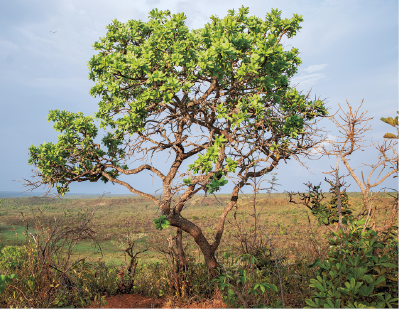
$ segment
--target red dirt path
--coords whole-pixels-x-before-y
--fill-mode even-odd
[[[105,299],[107,302],[107,304],[100,306],[100,304],[98,303],[86,308],[154,308],[226,308],[226,305],[223,301],[220,292],[216,292],[216,294],[213,300],[204,301],[200,302],[193,302],[187,303],[171,302],[164,298],[157,299],[153,298],[149,298],[138,294],[122,294],[111,296],[106,296]]]

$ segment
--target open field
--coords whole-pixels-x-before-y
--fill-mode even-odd
[[[50,224],[54,224],[54,217],[61,218],[64,212],[75,217],[86,212],[90,214],[94,212],[90,225],[95,233],[95,238],[100,244],[103,256],[93,240],[87,239],[78,243],[75,248],[73,256],[74,260],[86,255],[91,261],[100,258],[105,262],[124,263],[123,252],[112,242],[121,239],[129,229],[132,234],[143,233],[147,235],[138,241],[141,249],[148,246],[162,247],[163,240],[175,235],[175,228],[170,227],[162,231],[156,230],[152,221],[160,216],[157,207],[152,202],[140,197],[127,197],[117,198],[107,197],[92,199],[84,199],[32,197],[26,198],[16,198],[2,199],[3,203],[0,212],[0,241],[5,245],[15,245],[25,241],[25,226],[21,212],[25,215],[30,232],[34,233],[34,217],[42,215],[45,221]],[[301,240],[312,228],[317,240],[321,243],[326,241],[325,235],[329,229],[318,225],[310,210],[304,206],[289,203],[288,195],[284,193],[257,194],[256,206],[268,234],[273,236],[275,247],[287,253],[290,261],[298,258],[295,254],[295,248],[300,249],[304,245]],[[211,240],[219,215],[229,199],[229,195],[217,195],[217,200],[212,196],[205,197],[200,195],[194,197],[182,211],[182,215],[201,227],[207,239]],[[238,202],[238,209],[233,209],[229,214],[223,237],[223,243],[220,247],[220,252],[228,251],[233,246],[239,245],[234,236],[237,231],[234,219],[234,212],[237,211],[237,220],[244,230],[253,225],[253,195],[240,195]],[[197,262],[203,261],[199,249],[190,236],[183,235],[183,243],[188,245],[187,252],[197,258]],[[378,201],[381,206],[377,216],[378,221],[382,220],[386,214],[384,210],[391,202],[391,198],[387,195],[382,195]],[[361,193],[349,193],[350,202],[356,214],[362,208]],[[151,249],[141,255],[142,259],[147,261],[160,261],[162,254]],[[308,215],[310,219],[310,226],[308,220]],[[326,199],[330,198],[327,193]]]
[[[176,236],[176,228],[168,227],[162,231],[156,230],[153,220],[160,217],[157,206],[142,197],[121,197],[84,198],[49,198],[39,197],[17,198],[3,198],[0,210],[0,247],[26,244],[26,229],[43,245],[50,235],[61,235],[63,228],[85,227],[86,234],[74,247],[70,256],[72,261],[85,260],[69,272],[68,277],[74,278],[74,292],[67,291],[64,284],[62,296],[48,296],[52,288],[43,277],[37,277],[36,263],[30,257],[25,267],[15,273],[21,273],[20,287],[29,282],[50,286],[50,290],[36,291],[35,285],[27,287],[28,291],[21,292],[19,306],[36,307],[38,297],[23,299],[24,293],[37,296],[41,293],[53,299],[52,306],[65,307],[69,306],[88,307],[88,301],[106,297],[112,305],[121,301],[113,295],[128,293],[135,299],[146,296],[146,306],[157,303],[163,307],[198,307],[202,304],[214,304],[217,296],[216,307],[227,305],[220,302],[221,292],[214,289],[201,252],[191,237],[183,232],[183,245],[190,264],[189,273],[182,275],[189,279],[189,295],[183,294],[184,282],[180,281],[182,274],[175,272],[173,258],[169,246],[169,238]],[[311,294],[310,282],[316,275],[315,269],[306,267],[318,259],[325,259],[329,251],[328,237],[330,232],[324,225],[320,226],[310,210],[303,205],[290,203],[288,194],[257,194],[255,210],[260,216],[262,226],[257,229],[257,245],[265,249],[266,261],[271,261],[258,277],[253,270],[247,269],[249,280],[263,280],[278,287],[279,283],[271,248],[279,262],[286,306],[293,307],[304,307]],[[233,259],[249,250],[243,247],[250,244],[255,232],[253,195],[239,195],[238,205],[228,215],[222,240],[217,253],[218,262],[226,267],[233,267],[238,262]],[[201,228],[208,240],[212,241],[219,214],[231,198],[227,195],[208,196],[198,195],[186,204],[181,214]],[[138,255],[138,264],[133,289],[127,292],[121,288],[122,282],[127,282],[126,267],[124,251],[128,246],[127,233],[134,236],[141,235],[134,248],[134,252],[148,250]],[[393,198],[386,194],[382,194],[373,202],[377,206],[376,219],[382,225],[392,209]],[[276,292],[266,290],[259,299],[253,298],[253,302],[274,308],[282,307],[280,289]],[[361,193],[349,193],[349,201],[354,214],[358,213],[362,207]],[[68,257],[68,252],[62,238],[52,237],[52,241],[62,248],[62,257]],[[230,306],[238,306],[237,300],[230,300]],[[0,302],[6,303],[0,292]],[[7,296],[13,294],[10,286]],[[325,202],[331,197],[327,192]],[[37,254],[27,254],[34,259]],[[272,243],[267,241],[266,232]],[[58,274],[51,268],[53,275]],[[7,274],[7,269],[0,269]]]

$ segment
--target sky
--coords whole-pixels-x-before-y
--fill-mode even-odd
[[[58,133],[52,128],[53,123],[47,121],[48,111],[57,109],[93,115],[98,109],[100,98],[90,97],[89,92],[95,83],[87,78],[89,73],[87,63],[96,52],[92,45],[107,33],[106,26],[116,19],[122,23],[132,19],[148,22],[151,9],[170,10],[172,14],[184,12],[187,17],[186,24],[190,30],[204,27],[213,14],[223,19],[231,9],[237,10],[243,5],[249,8],[249,16],[255,16],[264,20],[267,13],[276,8],[282,11],[281,18],[291,18],[295,13],[303,16],[302,28],[294,38],[282,40],[285,51],[294,47],[299,49],[302,64],[290,84],[305,94],[312,88],[311,99],[315,96],[325,100],[331,114],[337,112],[339,103],[347,112],[347,101],[356,109],[364,99],[361,111],[368,111],[367,115],[374,118],[369,122],[372,128],[365,136],[366,144],[382,142],[385,132],[394,132],[394,128],[380,121],[381,117],[395,116],[398,109],[398,1],[342,0],[306,0],[296,1],[292,0],[202,1],[166,1],[158,0],[136,1],[67,0],[48,1],[15,0],[0,2],[0,91],[2,95],[0,99],[0,160],[3,164],[0,180],[0,191],[24,191],[23,183],[17,180],[31,179],[33,166],[28,164],[29,154],[28,149],[32,144],[38,146],[44,142],[57,142]],[[276,170],[279,185],[276,192],[307,190],[304,183],[322,184],[323,191],[328,191],[329,187],[323,180],[335,164],[335,157],[323,157],[315,161],[304,160],[308,170],[294,160],[281,163]],[[71,184],[70,191],[74,194],[100,194],[107,191],[113,194],[130,194],[124,186],[110,184],[82,182]],[[161,181],[147,172],[120,178],[136,189],[152,194],[163,185]],[[372,146],[352,154],[350,163],[360,177],[362,171],[367,176],[371,168],[361,164],[377,164],[377,152]],[[338,135],[338,131],[328,118],[318,124],[327,131],[332,141]],[[156,159],[157,167],[164,173],[170,169],[171,160],[167,162],[167,154]],[[386,187],[398,189],[398,181],[390,177],[373,191]],[[345,179],[351,192],[360,192],[359,187],[350,176]],[[219,193],[230,193],[233,185],[230,181]],[[252,187],[245,186],[243,192],[252,194]],[[344,174],[348,174],[342,162],[339,169]],[[189,162],[178,171],[184,172]],[[371,179],[371,184],[376,179],[375,174]],[[272,179],[270,175],[261,179]],[[37,188],[38,193],[45,192]]]

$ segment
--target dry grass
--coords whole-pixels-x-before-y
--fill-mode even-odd
[[[214,299],[213,290],[210,286],[207,270],[202,263],[203,259],[198,247],[191,238],[183,234],[183,240],[189,260],[193,268],[190,274],[192,296],[176,297],[177,291],[173,290],[171,282],[176,279],[167,263],[153,264],[151,262],[166,262],[166,256],[161,252],[169,252],[165,240],[176,233],[175,228],[169,228],[162,231],[156,230],[152,221],[159,216],[156,206],[139,197],[111,198],[97,199],[55,199],[33,198],[3,199],[2,212],[0,219],[0,234],[3,245],[16,245],[23,239],[22,231],[27,225],[34,236],[38,219],[43,226],[41,234],[45,235],[45,231],[50,231],[54,225],[54,217],[59,218],[63,216],[76,223],[80,220],[86,220],[89,213],[94,213],[90,221],[94,239],[82,234],[73,252],[68,253],[70,257],[70,265],[86,256],[85,262],[76,265],[75,275],[71,276],[75,290],[63,296],[64,305],[73,303],[78,306],[84,306],[80,302],[107,294],[111,295],[117,293],[119,283],[117,275],[121,268],[115,264],[124,264],[123,250],[114,244],[118,241],[123,243],[127,234],[145,233],[145,237],[136,241],[136,251],[151,248],[140,255],[135,282],[135,293],[140,292],[150,297],[167,296],[171,297],[170,304],[179,304],[189,301],[194,303]],[[261,194],[257,196],[256,206],[267,233],[272,239],[271,243],[267,242],[262,232],[258,237],[258,242],[263,241],[266,252],[271,257],[270,244],[275,251],[278,259],[282,259],[281,269],[286,297],[286,306],[301,307],[305,305],[304,300],[309,297],[309,281],[314,275],[314,270],[305,267],[317,258],[324,258],[328,249],[327,239],[328,229],[319,225],[306,207],[289,203],[287,194],[277,194],[267,195]],[[243,243],[250,241],[254,233],[253,201],[251,195],[239,197],[237,208],[229,214],[225,228],[223,239],[218,251],[218,260],[227,267],[233,265],[234,261],[224,257],[225,252],[231,252],[236,255],[246,252]],[[218,195],[220,203],[213,197],[197,196],[185,206],[182,215],[193,221],[201,227],[206,237],[211,239],[219,214],[230,197],[226,195]],[[43,286],[42,296],[48,303],[55,300],[53,290],[50,285],[63,284],[52,269],[45,282],[38,282]],[[393,201],[388,195],[382,196],[378,199],[377,221],[384,222]],[[270,306],[278,307],[281,296],[279,292],[266,291],[261,301]],[[349,199],[355,214],[362,208],[361,194],[350,193]],[[21,301],[12,300],[6,304],[36,306],[42,307],[44,303],[27,301],[21,294]],[[271,266],[268,276],[270,283],[279,284],[276,269]],[[25,275],[38,271],[32,264]],[[101,245],[101,252],[94,246],[96,240]],[[89,285],[89,291],[84,291],[83,283]],[[25,214],[25,226],[22,220],[21,212]],[[49,260],[43,265],[49,268]],[[24,285],[17,287],[22,290]]]

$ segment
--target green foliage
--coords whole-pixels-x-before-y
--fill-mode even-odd
[[[191,179],[193,178],[189,177],[188,179],[183,179],[184,184],[189,185],[191,184]]]
[[[240,300],[237,293],[241,293],[241,303],[244,299],[244,303],[240,304],[246,306],[246,299],[252,295],[256,296],[264,294],[266,290],[277,292],[277,288],[276,285],[261,281],[257,281],[262,277],[262,271],[257,268],[256,266],[259,262],[256,257],[247,253],[237,257],[233,265],[224,269],[221,273],[218,278],[213,279],[212,282],[216,282],[220,288],[224,293],[224,298],[227,303],[236,308]],[[231,256],[230,253],[226,252],[224,257],[227,259]],[[259,303],[257,305],[259,308]]]
[[[398,116],[397,116],[394,118],[390,117],[386,118],[380,118],[380,120],[394,127],[396,127],[398,131],[398,135],[397,135],[390,133],[386,133],[384,136],[384,138],[394,139],[398,139],[399,137],[399,127]],[[399,110],[397,113],[399,114]]]
[[[0,275],[0,295],[6,288],[6,284],[11,284],[12,280],[12,279],[17,278],[15,279],[19,278],[14,274],[9,274],[11,275]]]
[[[0,252],[0,270],[15,271],[16,271],[21,268],[21,267],[26,256],[26,250],[25,246],[7,246],[3,248],[2,248]]]
[[[55,122],[54,129],[64,134],[58,135],[58,143],[45,143],[37,147],[32,145],[29,149],[30,155],[29,164],[33,164],[38,167],[42,174],[42,182],[51,184],[53,187],[57,182],[62,185],[57,187],[57,192],[63,195],[69,191],[68,186],[72,179],[96,181],[100,178],[105,182],[109,181],[105,177],[101,176],[101,165],[99,161],[104,155],[108,155],[112,163],[116,166],[121,167],[117,161],[124,158],[126,152],[116,147],[122,144],[122,140],[109,133],[103,138],[103,143],[108,149],[107,153],[100,149],[94,142],[98,130],[94,124],[91,116],[86,117],[80,112],[76,114],[67,111],[51,110],[47,120]],[[117,170],[110,170],[109,175],[113,177],[119,177]],[[127,169],[126,165],[121,168]],[[92,163],[97,161],[97,165]]]
[[[212,169],[212,163],[216,164],[219,157],[219,152],[223,145],[227,140],[222,136],[216,136],[214,145],[207,148],[206,154],[202,155],[200,154],[198,159],[194,163],[189,165],[189,170],[193,170],[193,174],[197,174],[200,169],[204,173],[209,173]],[[209,193],[211,194],[219,190],[221,186],[223,186],[229,182],[223,178],[219,180],[213,174],[213,179],[211,183],[206,187],[210,188]],[[227,171],[231,172],[235,172],[235,170],[237,163],[231,159],[227,157]],[[191,178],[187,179],[189,180],[183,179],[183,182],[187,185],[191,184]],[[222,173],[218,172],[217,174],[218,178]]]
[[[188,166],[191,171],[192,169],[194,174],[197,174],[200,169],[204,174],[205,174],[209,173],[212,169],[212,163],[216,163],[219,157],[219,152],[223,145],[227,140],[222,136],[216,136],[214,145],[207,148],[206,150],[206,154],[202,155],[200,154],[198,159],[192,164]],[[232,170],[235,171],[235,169]]]
[[[338,206],[337,201],[336,186],[330,181],[330,192],[332,195],[331,199],[326,203],[321,203],[322,198],[322,194],[319,186],[314,186],[310,185],[311,189],[309,195],[311,205],[311,209],[312,213],[317,219],[320,224],[329,225],[333,225],[339,222]],[[348,195],[344,189],[341,193],[341,209],[344,223],[348,221],[353,219],[352,211],[353,210],[349,209],[350,205]]]
[[[332,235],[329,240],[331,247],[328,257],[323,263],[318,258],[310,267],[321,267],[317,274],[316,279],[310,279],[311,283],[309,286],[313,291],[312,299],[306,299],[306,303],[311,307],[322,308],[320,307],[340,308],[383,307],[397,307],[398,272],[398,268],[397,264],[393,264],[387,255],[377,255],[378,249],[383,248],[383,244],[379,241],[377,232],[367,227],[363,232],[365,221],[361,220],[358,221],[350,221],[347,232],[340,230]]]
[[[154,219],[153,221],[156,227],[156,229],[163,230],[161,229],[167,228],[170,224],[170,223],[167,219],[166,221],[166,217],[164,214],[162,217],[161,215],[159,219]]]
[[[296,149],[289,149],[289,145],[293,145],[303,137],[306,123],[318,117],[327,116],[327,110],[321,100],[309,101],[295,89],[289,87],[289,79],[296,73],[301,62],[297,48],[285,51],[280,41],[285,34],[289,39],[296,35],[304,18],[296,14],[290,19],[281,19],[281,11],[273,10],[267,14],[265,20],[252,16],[248,18],[249,8],[241,7],[238,12],[230,10],[225,18],[211,17],[212,21],[203,28],[190,31],[185,24],[186,16],[156,9],[149,12],[149,22],[130,20],[125,23],[114,20],[107,28],[107,34],[92,46],[99,52],[88,61],[89,78],[96,83],[90,90],[90,95],[102,97],[95,118],[100,121],[100,128],[111,129],[101,141],[102,146],[94,141],[98,131],[92,117],[66,111],[50,110],[48,120],[55,122],[54,128],[62,133],[56,144],[46,142],[38,147],[31,145],[29,163],[38,167],[44,184],[57,185],[58,193],[65,194],[70,183],[76,181],[106,181],[120,177],[121,170],[129,168],[118,163],[127,156],[123,146],[126,136],[145,132],[149,117],[156,117],[163,112],[174,111],[176,115],[189,115],[193,122],[204,126],[203,119],[197,119],[201,113],[207,118],[211,116],[219,123],[206,124],[209,130],[216,127],[223,132],[224,127],[235,130],[247,130],[246,138],[254,138],[259,130],[264,130],[274,136],[269,150],[279,159],[282,151],[287,157]],[[212,171],[220,155],[220,151],[227,141],[224,134],[212,134],[205,154],[200,154],[198,158],[189,168],[194,173],[210,174],[235,172],[238,162],[227,156],[218,171]],[[213,105],[213,100],[195,101],[187,95],[197,89],[194,84],[209,80],[214,87],[210,94],[224,99]],[[211,193],[227,182],[211,180]],[[182,100],[176,96],[180,91],[185,95]],[[190,180],[183,180],[186,185],[192,184]],[[252,91],[246,92],[249,87]]]
[[[223,186],[229,182],[223,178],[225,177],[220,178],[222,179],[217,179],[214,175],[213,178],[213,179],[210,185],[208,185],[206,186],[210,189],[209,192],[211,194],[215,193],[214,192],[219,190],[221,186]]]

